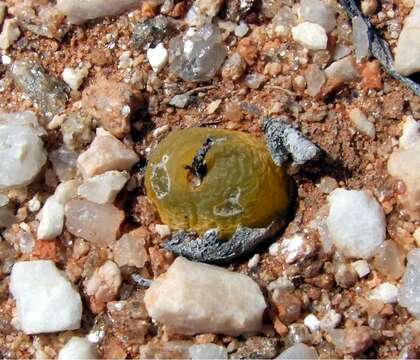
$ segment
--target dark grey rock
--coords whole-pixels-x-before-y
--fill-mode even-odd
[[[166,17],[161,15],[155,17],[136,24],[134,26],[132,39],[134,47],[139,49],[146,50],[150,47],[155,47],[158,43],[162,42],[165,38],[171,35],[175,32],[175,27],[173,23]]]
[[[198,82],[211,80],[217,73],[225,60],[227,49],[223,43],[219,29],[215,25],[207,24],[201,28],[176,37],[170,41],[169,52],[170,69],[172,73],[186,81]]]
[[[11,65],[11,74],[15,84],[39,109],[46,119],[47,121],[51,121],[55,115],[63,111],[68,100],[68,87],[63,81],[49,75],[39,63],[35,61],[17,61]]]

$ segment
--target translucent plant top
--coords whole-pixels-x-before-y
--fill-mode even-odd
[[[255,228],[268,226],[275,219],[285,215],[291,201],[290,181],[283,168],[274,164],[263,140],[242,132],[217,129],[191,128],[171,133],[155,148],[150,157],[147,169],[145,182],[148,196],[157,208],[162,221],[174,229],[182,229],[202,233],[209,229],[218,228],[223,238],[231,235],[239,225]]]

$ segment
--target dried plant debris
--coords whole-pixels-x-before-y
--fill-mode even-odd
[[[408,77],[402,75],[395,69],[393,57],[388,45],[385,40],[382,39],[372,24],[362,13],[356,1],[354,0],[339,0],[340,4],[344,7],[349,17],[361,19],[365,22],[367,28],[369,40],[369,47],[372,54],[382,65],[387,72],[394,78],[400,81],[409,88],[417,95],[420,96],[420,85],[416,82]]]
[[[268,118],[264,120],[263,127],[268,148],[276,165],[281,166],[291,158],[296,165],[302,165],[309,161],[312,161],[318,159],[321,153],[319,148],[305,137],[303,136],[301,132],[283,120],[274,118]]]
[[[262,243],[278,234],[284,226],[284,223],[276,222],[265,229],[253,229],[239,226],[230,239],[226,241],[221,240],[218,232],[215,228],[206,232],[199,238],[197,234],[180,231],[175,234],[170,240],[166,241],[164,245],[166,249],[186,258],[196,261],[214,264],[228,264],[237,259],[252,252]]]

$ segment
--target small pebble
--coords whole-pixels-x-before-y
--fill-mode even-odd
[[[234,31],[236,36],[241,37],[243,37],[248,33],[249,29],[248,25],[244,22],[241,21],[239,24],[239,25],[236,26]]]
[[[370,273],[370,270],[368,262],[365,260],[358,260],[356,261],[351,263],[351,264],[358,275],[360,279],[364,277]]]
[[[62,75],[63,79],[69,87],[73,90],[78,90],[86,76],[87,76],[89,72],[90,64],[84,64],[84,65],[78,68],[72,68],[66,67],[63,72]]]
[[[372,290],[370,292],[368,296],[369,300],[378,300],[386,304],[396,303],[398,299],[398,294],[399,292],[398,287],[388,282],[386,282],[381,284]]]
[[[171,230],[169,226],[164,224],[156,224],[155,227],[155,232],[162,238],[163,238],[167,237],[171,235]]]
[[[308,22],[304,22],[296,26],[291,29],[292,33],[293,39],[309,50],[325,50],[327,47],[327,42],[328,40],[325,29],[320,25]]]
[[[318,331],[320,328],[320,321],[315,315],[311,314],[307,315],[304,320],[304,325],[307,326],[312,333]]]
[[[372,122],[368,120],[367,116],[359,109],[357,108],[352,108],[348,113],[350,119],[359,131],[364,134],[370,137],[370,138],[374,138],[376,133],[375,126]]]
[[[334,310],[329,310],[320,321],[320,328],[323,330],[328,330],[336,328],[341,321],[342,316]]]
[[[73,360],[77,359],[81,360],[96,359],[98,358],[98,354],[96,349],[94,345],[89,341],[85,338],[73,336],[61,349],[58,355],[58,360]]]
[[[248,262],[248,268],[252,269],[257,267],[260,259],[260,255],[259,254],[255,254]]]
[[[161,42],[156,47],[147,49],[147,58],[153,70],[153,71],[157,73],[163,69],[166,64],[168,60],[168,51]]]

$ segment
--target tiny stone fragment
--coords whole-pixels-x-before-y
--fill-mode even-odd
[[[341,321],[342,316],[334,310],[329,310],[320,321],[320,328],[325,331],[326,330],[330,330],[336,328]]]
[[[94,359],[98,358],[98,354],[96,349],[94,345],[87,339],[81,337],[73,336],[61,349],[58,355],[58,360],[71,360],[78,359],[83,360]]]
[[[405,254],[402,248],[395,243],[394,241],[390,240],[386,240],[376,249],[372,263],[374,268],[380,273],[384,276],[388,278],[393,280],[397,280],[403,275],[405,268]]]
[[[6,19],[4,22],[2,31],[0,34],[0,49],[5,50],[6,50],[20,37],[21,33],[18,26],[17,21],[14,19]]]
[[[80,328],[82,312],[82,304],[80,296],[68,279],[56,267],[52,261],[40,260],[33,261],[19,262],[14,264],[11,275],[10,286],[10,290],[16,302],[18,320],[25,334],[31,334],[48,333],[69,330],[74,330]]]
[[[89,72],[90,64],[85,64],[78,68],[72,68],[66,67],[63,72],[62,75],[63,79],[69,87],[73,90],[77,91],[81,85],[84,79],[88,74]]]
[[[138,268],[142,268],[146,262],[148,258],[147,252],[145,246],[147,239],[147,235],[139,229],[140,230],[134,230],[124,235],[115,243],[113,247],[114,261],[121,267],[126,265],[129,266],[134,266]]]
[[[183,334],[214,333],[228,334],[233,336],[259,330],[262,323],[262,315],[266,306],[264,298],[257,284],[247,276],[237,273],[231,272],[219,267],[189,261],[179,256],[170,267],[167,272],[153,282],[152,286],[146,291],[145,302],[148,313],[155,320],[164,324],[174,332]]]
[[[19,89],[26,94],[35,105],[38,106],[47,121],[51,121],[55,115],[63,111],[68,99],[67,91],[68,89],[66,85],[63,81],[48,75],[41,65],[35,61],[17,61],[12,64],[11,69],[12,78]]]
[[[312,360],[318,359],[318,356],[316,350],[312,347],[310,347],[303,343],[297,343],[288,348],[281,353],[276,359],[310,359],[314,359]]]
[[[170,54],[169,58],[170,64],[170,69],[172,73],[186,81],[198,82],[211,80],[216,75],[223,63],[227,52],[226,46],[222,43],[222,38],[219,30],[215,25],[208,24],[196,30],[191,29],[185,34],[172,39],[170,42]]]
[[[229,79],[234,81],[239,79],[244,73],[246,69],[247,65],[239,53],[235,52],[225,61],[225,62],[222,69],[222,77],[225,79]]]
[[[304,325],[308,327],[311,332],[315,332],[319,330],[320,328],[320,322],[318,318],[314,315],[312,314],[307,315],[304,320]]]
[[[154,72],[158,73],[166,64],[168,60],[168,52],[162,43],[159,43],[156,47],[152,47],[147,50],[147,57],[150,64]]]
[[[375,288],[369,293],[368,298],[371,300],[376,300],[380,301],[385,304],[387,304],[396,303],[398,298],[398,287],[388,282],[386,282],[381,284]]]
[[[324,28],[320,25],[309,22],[304,22],[295,26],[291,30],[293,39],[309,50],[325,50],[327,47],[327,43],[328,39]]]
[[[283,6],[278,12],[274,18],[273,17],[272,23],[273,29],[276,35],[283,37],[287,37],[290,33],[292,27],[296,24],[296,20],[294,15],[291,9],[287,6]]]
[[[327,4],[322,0],[302,0],[300,3],[299,15],[302,22],[308,22],[317,24],[323,27],[325,31],[329,33],[335,28],[336,24],[335,15],[334,11],[331,6]]]
[[[192,101],[192,97],[190,95],[186,94],[178,94],[180,95],[176,95],[170,100],[169,104],[172,106],[179,108],[184,108]]]
[[[85,179],[112,170],[129,170],[139,159],[138,155],[116,138],[106,131],[98,128],[96,137],[90,145],[89,148],[78,157],[77,162],[78,168]]]
[[[103,78],[101,77],[83,92],[82,102],[84,110],[90,115],[98,120],[106,130],[110,131],[115,137],[122,138],[130,131],[130,119],[133,113],[138,107],[141,101],[141,96],[133,91],[129,85],[125,83]]]
[[[360,279],[364,277],[370,273],[370,270],[368,262],[365,260],[358,260],[356,261],[351,263],[351,264],[358,275]]]
[[[349,83],[357,77],[359,73],[353,58],[351,55],[334,62],[326,68],[324,72],[327,78],[327,83],[324,88],[326,93],[336,89],[344,84]]]
[[[403,276],[399,290],[399,297],[398,301],[401,306],[406,307],[409,312],[414,316],[418,318],[420,317],[420,252],[420,248],[415,248],[408,253],[407,260],[407,266]]]
[[[207,23],[211,23],[213,18],[214,18],[221,8],[224,2],[223,0],[195,0],[193,4],[190,8],[186,16],[185,20],[189,26],[202,26]]]
[[[101,205],[85,200],[70,200],[65,207],[66,225],[67,230],[74,235],[81,237],[103,248],[116,240],[118,230],[124,218],[124,212],[110,204],[105,204]]]
[[[228,359],[227,351],[225,347],[214,344],[208,343],[210,344],[198,344],[194,345],[189,348],[189,354],[192,360],[196,360],[215,359],[221,360]]]
[[[85,285],[86,289],[86,294],[90,296],[94,296],[95,299],[100,302],[108,302],[114,300],[118,292],[120,286],[122,282],[121,274],[119,269],[117,265],[112,261],[108,260],[104,264],[97,268],[91,277],[87,280]]]
[[[307,86],[306,89],[306,93],[312,97],[316,96],[320,93],[322,88],[325,83],[326,79],[326,77],[323,70],[320,69],[318,65],[314,64],[309,64],[304,74]]]
[[[367,116],[359,109],[358,108],[354,108],[349,111],[349,117],[359,131],[364,134],[370,137],[370,138],[374,138],[376,133],[375,126],[372,122],[368,120]]]

